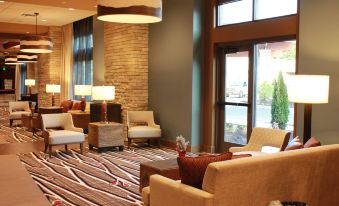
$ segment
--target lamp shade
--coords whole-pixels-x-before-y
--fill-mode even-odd
[[[22,62],[18,62],[17,60],[17,56],[6,56],[5,59],[5,64],[8,65],[18,65],[23,64]]]
[[[51,38],[45,36],[35,35],[26,35],[20,39],[20,50],[21,52],[32,53],[51,53],[53,48],[53,43],[51,39]]]
[[[90,96],[92,93],[92,86],[90,85],[75,85],[74,92],[75,95],[84,96]]]
[[[60,85],[50,84],[46,84],[46,92],[49,93],[60,93]]]
[[[34,86],[35,84],[35,80],[33,79],[25,79],[25,85],[28,86]]]
[[[114,100],[115,98],[115,87],[113,86],[93,86],[92,91],[92,99],[95,100]]]
[[[25,53],[20,52],[20,54],[19,52],[17,56],[17,60],[18,62],[27,63],[35,63],[37,62],[37,58],[38,58],[37,54]]]
[[[329,75],[289,75],[288,86],[288,94],[290,102],[300,103],[313,104],[317,104],[328,103],[329,89]]]
[[[97,0],[97,9],[98,19],[104,21],[122,23],[154,23],[162,21],[162,0]]]

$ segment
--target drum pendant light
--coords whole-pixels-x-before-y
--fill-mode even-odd
[[[19,65],[23,64],[22,62],[18,62],[17,60],[17,56],[13,55],[9,56],[5,56],[5,65]]]
[[[32,53],[51,53],[53,48],[53,43],[51,39],[51,38],[44,36],[38,35],[37,30],[37,18],[39,14],[40,13],[34,13],[34,15],[36,19],[36,34],[34,35],[27,35],[21,38],[20,41],[20,50],[21,52]]]
[[[162,21],[162,0],[97,0],[97,11],[98,19],[104,21],[122,23],[154,23]]]
[[[27,63],[36,63],[37,61],[38,56],[37,54],[25,53],[19,52],[17,55],[17,60],[18,62]]]

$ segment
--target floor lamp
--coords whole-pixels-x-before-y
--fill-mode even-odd
[[[101,115],[102,123],[108,123],[107,118],[107,105],[106,101],[115,99],[115,87],[113,86],[93,86],[92,89],[92,99],[95,100],[100,100],[104,102],[102,102]]]
[[[328,103],[329,89],[329,75],[290,75],[289,78],[288,95],[291,102],[304,104],[304,135],[303,139],[304,145],[311,137],[311,132],[312,110],[312,104],[321,104]]]
[[[52,107],[55,106],[55,93],[60,93],[60,85],[50,84],[46,84],[46,93],[52,93]]]

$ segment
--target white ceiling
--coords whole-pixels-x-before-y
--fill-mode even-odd
[[[35,12],[39,13],[38,20],[38,25],[51,26],[62,26],[73,22],[96,14],[96,11],[84,10],[77,9],[69,10],[69,8],[61,7],[45,6],[41,5],[21,3],[11,2],[5,1],[4,3],[0,3],[0,22],[12,23],[25,24],[30,24],[35,25],[35,17],[26,17],[21,15],[25,13],[28,14],[34,14]],[[53,0],[46,0],[49,1],[55,1]],[[45,19],[47,21],[41,21]]]

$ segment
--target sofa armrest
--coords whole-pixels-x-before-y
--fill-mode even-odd
[[[213,195],[205,191],[183,184],[180,182],[158,175],[152,175],[150,178],[150,206],[173,206],[171,205],[182,206],[192,205],[199,206],[213,206]]]
[[[238,152],[247,151],[246,146],[242,146],[244,147],[231,147],[229,148],[229,152],[236,153],[234,152]]]

